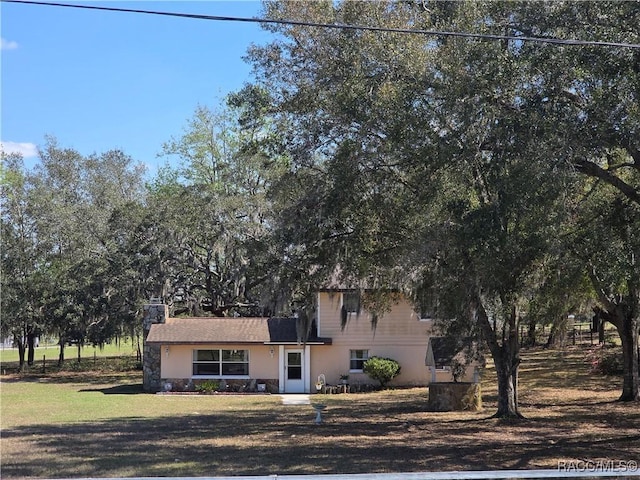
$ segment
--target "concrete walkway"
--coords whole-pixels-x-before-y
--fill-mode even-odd
[[[310,405],[310,398],[309,394],[281,394],[282,401],[284,405]]]

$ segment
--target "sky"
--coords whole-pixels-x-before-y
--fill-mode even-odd
[[[251,44],[266,44],[272,36],[256,23],[214,21],[8,3],[2,2],[0,6],[1,30],[1,114],[0,140],[5,151],[21,151],[28,167],[37,162],[37,146],[44,144],[46,135],[54,136],[62,147],[75,149],[85,156],[118,148],[146,167],[152,176],[160,166],[176,160],[159,156],[164,142],[180,135],[199,104],[215,108],[229,92],[237,90],[252,79],[252,67],[242,59]],[[263,6],[257,1],[140,1],[61,1],[75,4],[239,17],[259,17]]]

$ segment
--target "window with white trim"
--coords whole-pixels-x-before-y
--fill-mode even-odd
[[[249,375],[249,350],[225,349],[212,349],[210,350],[193,350],[193,376],[200,376],[232,377],[245,376]]]
[[[369,354],[368,350],[360,349],[362,350],[350,350],[350,372],[362,372],[364,363],[369,358]]]

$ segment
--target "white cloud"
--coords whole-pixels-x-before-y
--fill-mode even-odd
[[[36,157],[38,154],[37,146],[32,143],[22,142],[0,141],[0,147],[6,154],[17,153],[21,154],[25,158],[29,158]]]
[[[18,48],[18,43],[15,41],[6,40],[5,38],[1,38],[0,41],[0,49],[3,50],[13,50]]]

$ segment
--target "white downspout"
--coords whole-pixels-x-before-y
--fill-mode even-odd
[[[278,357],[279,365],[278,369],[279,373],[279,393],[284,393],[285,389],[285,352],[284,345],[278,345]]]

